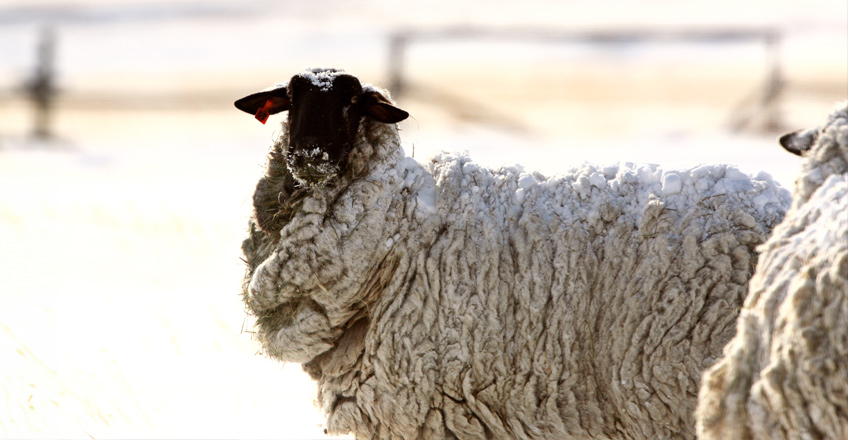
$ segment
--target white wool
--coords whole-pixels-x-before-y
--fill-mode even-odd
[[[484,169],[464,154],[442,153],[421,164],[403,154],[395,127],[365,119],[353,157],[367,157],[367,174],[312,190],[250,280],[245,299],[261,325],[258,333],[268,354],[282,360],[300,362],[319,383],[318,401],[327,415],[330,434],[354,433],[360,438],[694,438],[694,412],[699,374],[711,365],[731,336],[755,258],[754,249],[783,217],[790,195],[767,175],[750,177],[725,164],[678,170],[629,163],[603,167],[587,164],[551,178],[519,168]]]
[[[698,421],[698,437],[703,440],[738,438],[757,440],[809,438],[848,439],[848,327],[848,123],[848,107],[843,103],[831,115],[822,130],[816,130],[819,139],[804,155],[801,175],[796,182],[791,210],[762,247],[757,270],[751,281],[749,294],[739,319],[735,338],[726,346],[724,358],[705,374],[699,396]],[[766,205],[771,200],[763,193],[752,200],[759,205]],[[805,141],[813,139],[808,130]]]

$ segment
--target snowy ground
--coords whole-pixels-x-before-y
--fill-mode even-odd
[[[673,26],[776,26],[786,32],[781,56],[788,86],[779,103],[780,116],[787,128],[820,123],[834,102],[847,96],[846,6],[842,0],[803,2],[667,2],[663,1],[595,2],[419,2],[399,9],[385,1],[252,2],[239,7],[224,1],[139,1],[133,2],[33,0],[0,3],[0,255],[0,437],[123,438],[145,437],[322,438],[320,414],[312,407],[315,387],[295,364],[282,366],[255,354],[260,349],[250,337],[239,295],[242,272],[239,247],[250,210],[250,197],[279,118],[264,126],[231,108],[233,100],[315,64],[344,67],[367,81],[386,85],[388,34],[394,30],[458,25],[604,29]],[[719,162],[732,163],[751,174],[764,170],[790,188],[799,161],[776,146],[774,133],[754,128],[734,133],[726,128],[731,111],[762,86],[767,58],[757,44],[725,45],[569,46],[507,41],[421,43],[409,49],[407,69],[413,87],[399,102],[415,118],[403,123],[404,148],[420,160],[441,149],[468,150],[476,160],[492,166],[517,162],[550,173],[583,163],[650,162],[669,168]],[[64,92],[54,124],[59,140],[46,144],[27,141],[31,118],[28,106],[12,91],[31,71],[39,26],[57,22],[60,86]]]

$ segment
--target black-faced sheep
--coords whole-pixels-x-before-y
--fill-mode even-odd
[[[704,375],[698,406],[698,431],[700,439],[848,439],[848,107],[842,103],[822,128],[795,132],[781,138],[780,143],[789,151],[804,156],[801,176],[797,179],[791,210],[764,245],[745,305],[739,318],[736,336],[727,347],[724,357]]]
[[[282,134],[271,150],[267,171],[254,193],[255,216],[243,248],[248,267],[244,289],[246,308],[257,318],[257,335],[269,357],[299,363],[319,384],[318,402],[327,416],[329,433],[354,433],[359,438],[413,439],[694,438],[694,415],[700,374],[716,360],[731,337],[756,259],[756,250],[787,210],[790,196],[766,175],[751,178],[730,165],[704,166],[682,171],[663,171],[655,166],[583,167],[552,179],[516,168],[484,169],[462,155],[441,154],[422,165],[402,153],[395,123],[408,116],[379,91],[340,71],[315,69],[296,74],[288,83],[236,102],[239,108],[264,120],[266,113],[289,111]]]

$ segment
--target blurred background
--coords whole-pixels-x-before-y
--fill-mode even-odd
[[[233,100],[285,80],[305,67],[339,67],[389,91],[413,117],[401,124],[404,150],[422,162],[439,150],[467,150],[474,160],[493,166],[517,163],[552,174],[584,163],[647,162],[671,168],[718,162],[735,164],[750,174],[766,171],[790,190],[800,162],[775,143],[780,132],[819,124],[836,102],[848,98],[848,5],[844,0],[562,1],[439,0],[414,2],[318,0],[233,2],[220,0],[1,0],[0,9],[0,437],[11,438],[323,438],[322,416],[313,406],[315,386],[297,365],[283,365],[260,356],[240,299],[243,265],[239,258],[255,183],[263,172],[265,156],[282,119],[278,114],[264,126],[232,107]]]

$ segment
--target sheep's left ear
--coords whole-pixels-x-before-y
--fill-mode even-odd
[[[388,99],[378,92],[368,92],[363,95],[362,101],[364,112],[369,116],[380,122],[387,123],[396,123],[406,119],[409,115],[409,113],[391,104]]]
[[[784,149],[793,154],[800,156],[811,148],[818,138],[818,129],[809,129],[807,130],[800,130],[783,135],[779,139],[779,143]]]

